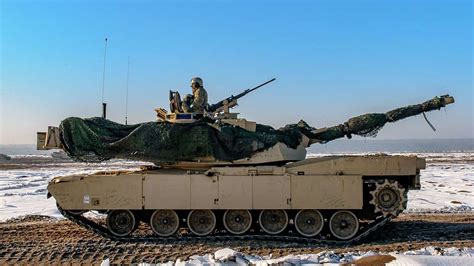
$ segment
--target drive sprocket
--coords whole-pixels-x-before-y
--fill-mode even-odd
[[[368,203],[373,204],[375,208],[374,213],[382,213],[384,217],[396,217],[400,213],[406,208],[407,200],[407,196],[406,189],[400,185],[398,181],[390,180],[387,179],[378,181],[376,184],[376,188],[369,193],[372,195],[372,200]]]

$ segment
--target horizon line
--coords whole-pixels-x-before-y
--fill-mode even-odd
[[[423,140],[429,141],[438,140],[473,140],[474,142],[474,137],[470,138],[427,138],[429,139],[423,138],[416,138],[396,139],[390,139],[392,138],[384,139],[379,139],[368,137],[364,139],[362,138],[364,137],[358,137],[361,139],[351,139],[345,138],[337,139],[339,140],[358,141],[364,140],[365,141],[399,141],[418,140],[416,141]],[[38,145],[35,143],[23,143],[19,144],[0,144],[5,146],[10,145]],[[335,140],[325,143],[319,143],[321,144],[325,144],[330,143],[336,141],[336,140]]]

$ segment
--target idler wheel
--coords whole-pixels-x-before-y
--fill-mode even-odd
[[[247,232],[250,228],[252,224],[252,217],[249,211],[247,210],[227,210],[224,214],[223,218],[223,222],[225,227],[230,233],[238,235]]]
[[[178,230],[179,226],[179,218],[175,211],[171,210],[156,210],[152,215],[150,221],[150,225],[152,229],[156,234],[160,236],[165,237],[172,235]]]
[[[131,211],[127,210],[114,210],[108,213],[106,221],[107,227],[112,234],[119,237],[126,236],[132,233],[136,226],[136,221],[135,217]]]
[[[297,231],[302,235],[306,237],[311,237],[315,236],[320,233],[323,228],[324,224],[323,215],[317,210],[301,210],[296,214],[295,221],[295,226]]]
[[[216,225],[216,218],[214,213],[210,210],[192,210],[189,214],[187,220],[187,222],[188,226],[192,233],[199,236],[204,236],[210,234],[214,229]]]
[[[284,231],[288,224],[288,216],[285,210],[263,210],[260,212],[259,219],[259,223],[263,231],[269,234],[278,234]]]
[[[359,221],[356,215],[350,211],[342,210],[333,214],[329,222],[330,230],[333,235],[337,238],[342,240],[346,240],[351,238],[356,235],[359,229]]]

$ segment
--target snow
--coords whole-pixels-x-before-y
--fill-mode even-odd
[[[367,262],[363,265],[373,265],[377,262],[384,261],[389,262],[385,265],[474,265],[474,248],[440,248],[431,246],[418,250],[409,251],[402,253],[393,252],[387,254],[370,251],[365,252],[355,251],[357,252],[336,253],[332,251],[325,251],[315,254],[288,255],[283,257],[273,258],[271,255],[267,256],[259,256],[246,254],[227,248],[222,249],[217,251],[213,254],[195,255],[184,261],[178,260],[173,262],[171,261],[166,264],[171,265],[246,265],[250,264],[257,265],[266,265],[277,264],[282,265],[286,264],[297,265],[307,264],[316,265],[342,265],[350,263],[358,263]],[[109,259],[105,259],[101,265],[105,266],[110,265]],[[151,265],[143,263],[139,265]]]
[[[215,259],[220,261],[223,260],[227,260],[231,258],[234,258],[237,254],[237,252],[229,248],[227,248],[219,250],[214,253],[214,257]]]
[[[351,263],[361,259],[381,255],[390,255],[396,259],[386,265],[474,265],[474,248],[439,248],[431,246],[423,249],[405,252],[401,254],[394,253],[384,254],[379,254],[372,251],[362,252],[358,252],[336,253],[332,251],[325,251],[315,254],[288,255],[283,257],[275,258],[271,256],[259,256],[244,254],[233,250],[229,248],[222,249],[217,251],[213,254],[208,254],[200,256],[195,255],[186,261],[179,261],[173,262],[178,265],[207,264],[237,264],[241,265],[246,264],[264,265],[277,264],[310,264],[339,265],[347,263]]]
[[[395,259],[385,265],[394,266],[417,266],[426,265],[435,266],[439,265],[440,266],[444,266],[473,265],[474,259],[467,257],[441,257],[421,255],[416,256],[404,255],[394,255]]]
[[[421,190],[413,190],[409,192],[408,212],[438,211],[443,212],[465,212],[474,210],[474,153],[429,153],[419,155],[427,160],[427,167],[421,173]]]
[[[422,172],[421,178],[422,186],[421,191],[409,191],[408,211],[418,211],[438,209],[446,212],[465,211],[472,211],[474,207],[474,153],[468,153],[458,154],[427,154],[427,167]]]

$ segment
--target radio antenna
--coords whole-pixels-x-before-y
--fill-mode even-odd
[[[125,125],[127,125],[128,113],[128,99],[129,83],[129,77],[130,61],[130,57],[128,57],[127,72],[126,90],[126,103],[125,121]]]
[[[106,36],[105,41],[104,57],[103,70],[103,74],[102,91],[102,118],[106,119],[106,104],[104,101],[105,83],[105,78],[106,62],[107,46],[107,42],[108,40]]]

